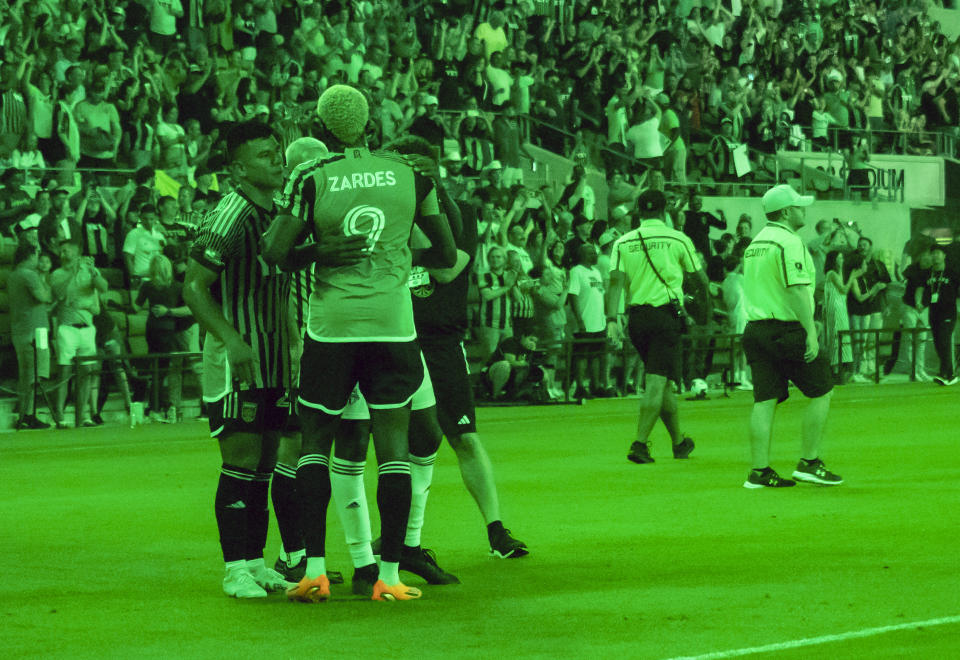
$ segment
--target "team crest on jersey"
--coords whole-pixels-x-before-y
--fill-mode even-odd
[[[412,294],[418,297],[423,298],[429,297],[433,292],[435,288],[435,284],[431,279],[426,269],[421,266],[416,266],[412,268],[408,281],[408,286],[411,290]]]
[[[240,417],[242,421],[249,424],[254,422],[257,417],[257,410],[258,406],[256,402],[244,401],[241,405]]]
[[[803,271],[803,263],[801,262],[795,262],[795,266],[797,271],[799,272]]]

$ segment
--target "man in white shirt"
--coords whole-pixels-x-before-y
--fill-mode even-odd
[[[586,243],[579,247],[578,262],[570,271],[570,281],[568,287],[568,300],[573,310],[578,330],[574,335],[576,342],[573,347],[576,387],[575,398],[585,398],[590,395],[604,397],[614,396],[606,382],[601,382],[601,374],[606,377],[606,368],[600,369],[607,359],[606,344],[603,277],[597,268],[598,254],[594,245]],[[586,384],[587,364],[590,368],[590,389]]]
[[[161,253],[164,241],[164,235],[157,226],[157,212],[153,204],[145,203],[140,208],[139,213],[140,221],[136,227],[128,232],[125,238],[123,247],[124,259],[128,274],[134,287],[139,284],[139,280],[148,275],[150,264],[154,256]]]

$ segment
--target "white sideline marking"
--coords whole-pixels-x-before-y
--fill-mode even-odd
[[[956,615],[922,621],[886,626],[870,628],[831,635],[800,639],[760,646],[714,652],[695,656],[682,656],[673,658],[670,660],[717,660],[743,656],[753,654],[774,652],[847,640],[874,636],[893,632],[960,623],[960,615]]]

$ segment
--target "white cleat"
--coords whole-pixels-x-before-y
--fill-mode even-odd
[[[268,593],[285,592],[288,588],[296,586],[296,583],[292,583],[285,580],[283,575],[271,568],[264,566],[255,569],[251,569],[250,573],[256,584]]]
[[[258,583],[250,572],[246,570],[231,570],[226,573],[223,582],[223,589],[225,594],[231,597],[240,598],[263,598],[267,597],[267,591],[261,586]]]

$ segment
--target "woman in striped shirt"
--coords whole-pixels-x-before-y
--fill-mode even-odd
[[[506,268],[507,260],[505,251],[499,246],[491,246],[486,255],[490,270],[480,275],[479,282],[479,292],[481,296],[479,338],[483,351],[482,360],[487,361],[502,339],[512,336],[512,304],[510,292],[516,284],[518,272]]]

